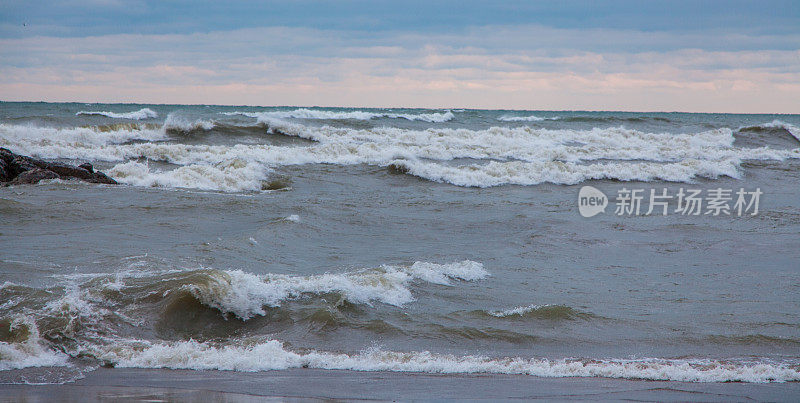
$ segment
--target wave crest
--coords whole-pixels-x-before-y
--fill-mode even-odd
[[[466,281],[478,280],[488,276],[482,264],[467,260],[459,263],[441,264],[417,262],[408,267],[398,266],[383,266],[379,268],[350,273],[334,274],[329,273],[310,276],[293,276],[274,274],[259,276],[238,270],[214,272],[211,281],[202,285],[188,285],[188,289],[205,305],[216,308],[225,313],[231,313],[245,320],[257,315],[265,315],[264,306],[277,307],[285,300],[299,297],[306,293],[318,294],[336,292],[352,303],[370,304],[376,302],[399,306],[412,302],[414,298],[408,286],[409,282],[415,279],[443,285],[450,285],[450,279],[458,279]]]
[[[235,111],[222,113],[228,115],[240,115],[259,119],[264,118],[270,118],[283,119],[287,118],[302,119],[329,120],[368,120],[380,118],[404,119],[412,121],[423,121],[431,123],[440,123],[452,120],[455,116],[451,111],[415,114],[381,113],[362,111],[350,111],[346,112],[338,111],[314,110],[305,108],[301,108],[291,111],[248,112]]]
[[[150,168],[149,164],[133,161],[116,165],[106,172],[120,183],[138,186],[151,187],[184,188],[230,192],[236,192],[252,190],[261,190],[268,185],[264,183],[270,171],[262,166],[237,159],[232,159],[211,165],[195,164],[185,165],[172,170],[159,171]]]
[[[192,120],[188,118],[172,113],[170,113],[165,120],[163,127],[166,132],[171,133],[186,134],[198,131],[200,132],[212,130],[215,126],[215,122],[207,120],[201,119]]]
[[[562,305],[554,305],[550,304],[542,305],[533,304],[526,306],[522,306],[504,310],[488,311],[481,311],[491,316],[499,318],[520,319],[524,318],[545,319],[559,320],[564,319],[569,320],[579,318],[592,318],[594,315],[578,311],[570,307]]]
[[[159,343],[136,349],[127,348],[111,350],[100,354],[102,358],[116,363],[120,367],[210,370],[227,370],[251,372],[293,368],[313,368],[364,371],[393,371],[398,372],[518,374],[545,377],[598,377],[691,382],[745,382],[758,383],[800,381],[800,371],[796,365],[780,363],[692,359],[561,359],[555,360],[517,357],[495,358],[468,355],[462,356],[436,354],[425,351],[417,352],[393,352],[373,348],[354,355],[314,351],[300,353],[287,350],[278,340],[266,340],[247,345],[219,345],[189,341],[168,344]]]
[[[527,116],[521,116],[503,115],[497,118],[498,121],[511,122],[521,122],[526,121],[530,122],[535,121],[543,121],[547,119],[533,115]],[[550,118],[547,120],[555,120],[559,118]]]
[[[66,158],[111,161],[123,161],[143,158],[180,165],[175,171],[147,172],[136,164],[123,165],[110,173],[117,181],[144,186],[186,187],[224,191],[261,190],[264,176],[278,166],[306,164],[366,164],[385,167],[396,173],[405,173],[431,181],[444,182],[460,186],[487,187],[507,184],[532,185],[543,183],[572,184],[594,179],[691,182],[698,178],[739,177],[742,163],[748,160],[782,160],[800,157],[800,148],[736,147],[732,129],[718,129],[685,134],[651,133],[618,127],[583,130],[556,130],[528,127],[493,127],[483,130],[456,129],[448,128],[415,130],[387,127],[360,129],[326,126],[314,127],[262,116],[257,119],[270,134],[309,140],[309,144],[293,145],[249,144],[217,145],[168,144],[164,143],[124,144],[135,138],[167,139],[165,130],[121,130],[106,132],[88,129],[32,129],[21,126],[0,125],[0,144],[14,151],[42,158]],[[186,130],[205,130],[214,123],[195,121],[175,125]],[[240,161],[245,167],[225,168],[230,161]],[[466,158],[475,162],[447,163]]]
[[[789,133],[796,139],[800,142],[800,127],[781,121],[777,119],[771,122],[758,125],[741,127],[737,130],[742,131],[752,131],[756,132],[768,130],[773,129],[782,129]]]
[[[80,111],[75,114],[78,115],[99,115],[108,117],[113,118],[123,119],[140,120],[146,119],[157,118],[158,114],[154,111],[148,108],[142,108],[142,109],[135,111],[124,113],[118,113],[107,111]]]

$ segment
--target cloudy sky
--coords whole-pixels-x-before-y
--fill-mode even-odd
[[[0,100],[329,106],[426,107],[525,109],[800,113],[800,3],[796,1],[668,1],[474,1],[470,0],[384,1],[304,1],[72,0],[68,1],[0,0]]]

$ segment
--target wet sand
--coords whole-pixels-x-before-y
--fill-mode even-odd
[[[84,378],[61,385],[0,385],[0,401],[50,402],[55,401],[212,401],[317,400],[410,400],[469,399],[486,400],[509,399],[574,400],[695,401],[797,401],[800,397],[800,383],[747,384],[743,383],[696,383],[625,380],[598,378],[546,378],[512,375],[448,375],[413,373],[343,371],[339,370],[296,369],[251,373],[211,371],[132,369],[112,369],[102,368],[86,374]]]

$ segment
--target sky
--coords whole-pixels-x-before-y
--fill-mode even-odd
[[[301,0],[289,1],[79,0],[57,1],[0,1],[0,100],[198,104],[516,109],[539,110],[601,110],[772,113],[800,113],[800,1],[496,1],[452,0],[402,1]]]

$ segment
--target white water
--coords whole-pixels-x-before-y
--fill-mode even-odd
[[[414,114],[380,113],[361,111],[348,111],[346,112],[338,111],[312,110],[310,109],[303,108],[289,111],[252,112],[225,112],[224,115],[240,115],[259,119],[266,118],[274,118],[283,119],[287,118],[304,119],[326,119],[331,120],[338,119],[361,120],[369,120],[379,118],[383,118],[404,119],[414,121],[422,121],[434,123],[439,123],[451,120],[455,117],[452,111]]]
[[[216,271],[212,274],[213,280],[207,284],[186,286],[205,305],[216,308],[225,313],[231,313],[245,320],[257,315],[265,315],[264,306],[277,307],[285,300],[295,298],[305,293],[321,293],[338,292],[350,302],[369,304],[376,302],[399,306],[415,301],[408,284],[415,279],[437,284],[450,285],[450,279],[469,281],[481,279],[489,275],[480,263],[469,261],[447,264],[438,264],[423,262],[417,262],[410,266],[383,266],[379,268],[347,273],[329,273],[311,276],[293,276],[274,274],[260,276],[238,270]]]
[[[32,319],[28,317],[17,317],[11,322],[10,331],[26,331],[28,334],[27,338],[22,343],[9,343],[0,341],[0,371],[32,367],[59,366],[63,366],[67,365],[69,357],[65,354],[54,351],[44,346],[36,326]]]
[[[192,341],[151,344],[144,348],[113,348],[99,356],[122,367],[245,371],[250,372],[303,367],[363,371],[390,371],[436,373],[475,373],[520,374],[544,377],[599,377],[696,382],[783,382],[800,380],[800,373],[796,367],[778,363],[705,360],[661,359],[606,359],[602,360],[564,359],[554,360],[516,357],[496,358],[468,355],[464,356],[444,355],[427,352],[396,352],[371,349],[352,355],[314,351],[299,353],[285,349],[280,341],[268,340],[220,346]]]
[[[0,123],[0,145],[13,148],[17,147],[30,151],[36,151],[37,147],[50,144],[65,147],[86,148],[90,147],[124,143],[134,140],[161,141],[169,138],[163,130],[141,127],[136,124],[114,126],[108,130],[104,130],[94,127],[56,128],[25,125],[14,125]]]
[[[426,351],[397,352],[371,348],[356,354],[347,354],[317,351],[295,352],[284,347],[280,341],[265,339],[247,339],[221,344],[194,341],[154,342],[143,340],[120,339],[110,344],[93,344],[83,346],[80,351],[120,367],[207,370],[225,370],[251,372],[305,367],[322,369],[438,373],[472,373],[517,374],[545,377],[599,377],[694,382],[750,382],[755,383],[800,381],[800,371],[796,363],[745,360],[669,359],[642,358],[638,359],[554,359],[510,357],[461,356],[431,353]],[[0,370],[47,366],[70,366],[68,355],[46,348],[34,325],[27,324],[33,333],[26,342],[13,344],[0,342]]]
[[[151,168],[148,164],[132,161],[116,165],[106,172],[119,182],[136,186],[178,188],[191,188],[205,190],[215,190],[229,192],[252,190],[260,190],[262,181],[266,179],[269,171],[263,167],[254,163],[235,159],[231,159],[213,164],[188,164],[172,170],[159,170]]]
[[[500,311],[489,311],[488,313],[493,316],[498,317],[521,316],[527,313],[535,311],[552,306],[553,305],[541,305],[533,304],[526,306],[522,306]]]
[[[207,131],[213,129],[216,124],[212,121],[201,119],[193,120],[183,116],[174,113],[170,113],[165,120],[163,126],[165,130],[176,130],[185,132],[189,132],[195,130],[203,130]]]
[[[120,182],[138,186],[177,187],[227,191],[261,190],[261,181],[278,166],[325,163],[342,165],[363,164],[400,167],[409,174],[428,180],[463,186],[487,187],[507,184],[532,185],[541,183],[574,184],[593,179],[693,182],[697,177],[714,178],[721,176],[739,177],[742,162],[748,160],[781,160],[800,157],[800,149],[745,148],[735,147],[732,129],[718,129],[686,134],[650,133],[621,127],[585,130],[554,130],[525,127],[494,127],[483,130],[455,129],[450,128],[419,130],[384,127],[357,129],[327,126],[313,127],[262,116],[257,119],[274,133],[307,139],[318,143],[307,146],[276,146],[264,144],[196,145],[164,142],[166,127],[178,127],[184,130],[213,128],[213,122],[185,121],[170,115],[161,130],[139,130],[132,128],[103,132],[89,128],[57,129],[0,124],[0,145],[20,153],[38,157],[123,162],[110,169],[109,174]],[[138,157],[180,165],[177,169],[157,171],[140,162],[125,162]],[[472,159],[467,163],[442,163],[459,159]],[[125,144],[132,140],[149,140],[147,143]]]
[[[100,115],[112,118],[139,120],[154,118],[158,117],[158,114],[154,111],[148,108],[143,108],[136,111],[124,113],[118,113],[106,111],[81,111],[76,113],[76,115]]]
[[[520,116],[504,115],[497,118],[498,121],[511,122],[521,122],[542,121],[546,119],[544,118],[533,115],[525,116]],[[558,118],[548,118],[548,120],[554,120]]]
[[[42,366],[70,366],[70,355],[87,355],[120,367],[208,370],[263,371],[302,367],[362,371],[397,371],[401,372],[518,374],[545,377],[597,377],[698,382],[779,382],[800,381],[800,367],[794,362],[735,359],[730,360],[633,358],[629,359],[599,358],[567,358],[557,359],[438,354],[425,351],[388,351],[374,347],[352,354],[315,350],[295,351],[276,340],[260,337],[228,340],[224,343],[202,342],[191,340],[174,342],[133,339],[94,334],[67,354],[53,350],[40,335],[31,317],[20,317],[12,323],[12,330],[24,328],[29,333],[25,340],[15,343],[0,342],[0,370]],[[339,292],[350,301],[368,304],[377,302],[401,306],[414,300],[408,285],[415,280],[449,286],[454,280],[467,281],[481,280],[490,274],[478,262],[467,261],[444,264],[419,262],[406,266],[390,266],[344,273],[307,276],[268,275],[259,276],[239,271],[209,271],[213,281],[185,286],[203,303],[245,319],[264,314],[263,306],[277,306],[304,293],[320,293]],[[47,304],[44,309],[48,316],[68,319],[69,325],[61,331],[72,335],[71,323],[82,323],[81,331],[102,327],[101,318],[115,313],[98,307],[102,296],[90,297],[88,291],[75,286],[67,288],[63,296]],[[115,274],[81,274],[65,278],[79,280],[123,293],[127,286],[139,288],[144,275],[140,270]],[[546,306],[531,305],[490,313],[496,316],[520,315]],[[174,272],[150,272],[151,276]],[[6,282],[3,287],[15,285]],[[101,277],[107,281],[97,283]]]

